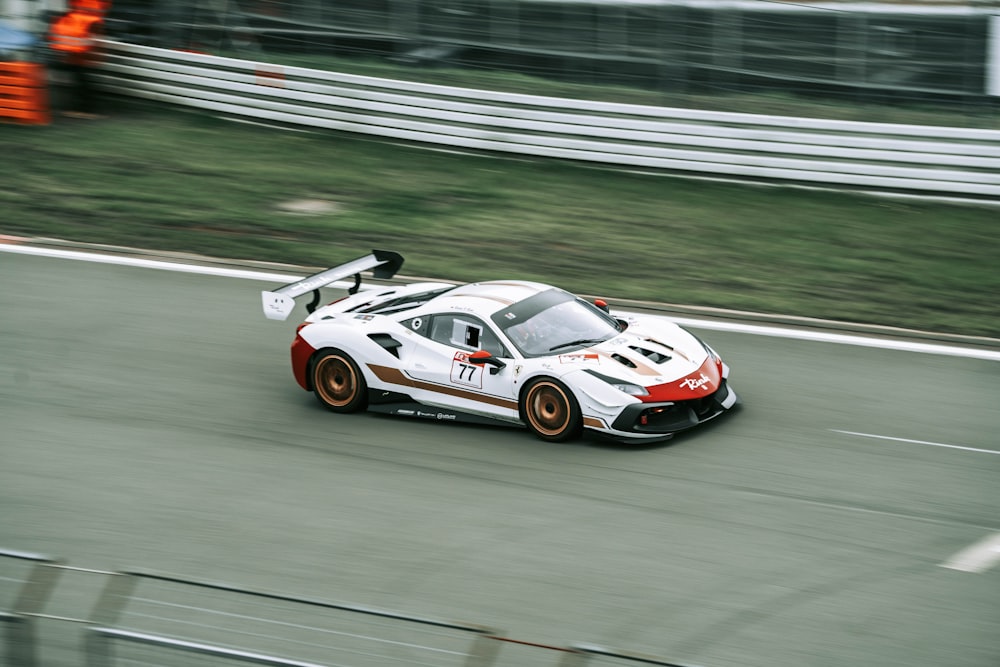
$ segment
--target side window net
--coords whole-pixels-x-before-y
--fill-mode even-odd
[[[483,349],[498,357],[509,356],[502,345],[494,334],[480,322],[457,316],[442,315],[434,317],[429,328],[430,332],[421,331],[414,326],[414,330],[427,336],[438,343],[471,351],[476,351]]]
[[[470,323],[459,320],[455,320],[453,325],[452,338],[452,342],[457,345],[471,348],[478,349],[482,332],[481,328]]]
[[[434,319],[430,334],[431,339],[444,344],[465,349],[478,350],[483,332],[482,326],[466,319],[446,316],[439,316]]]

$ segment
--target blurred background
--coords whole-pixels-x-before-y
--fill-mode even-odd
[[[115,0],[106,26],[110,38],[143,44],[320,68],[332,66],[331,59],[413,66],[425,73],[438,69],[442,78],[450,71],[515,73],[557,82],[613,87],[625,99],[631,90],[657,95],[653,104],[689,104],[690,96],[775,93],[874,103],[932,104],[977,113],[994,107],[1000,95],[1000,1],[849,2],[797,3],[754,0],[286,0]],[[2,16],[20,28],[41,33],[50,13],[62,9],[61,1],[4,0]]]

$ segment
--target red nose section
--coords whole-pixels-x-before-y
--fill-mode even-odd
[[[688,400],[700,398],[712,394],[719,388],[721,380],[720,367],[710,355],[699,369],[683,378],[659,385],[647,387],[649,395],[640,397],[643,402],[659,402]]]

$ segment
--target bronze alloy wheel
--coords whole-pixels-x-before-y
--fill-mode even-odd
[[[577,437],[582,429],[582,421],[579,407],[574,397],[565,385],[555,379],[543,378],[532,383],[524,393],[521,408],[522,419],[536,436],[546,441],[564,441]]]
[[[339,350],[332,349],[321,352],[312,365],[312,381],[315,394],[321,403],[329,409],[336,412],[353,412],[364,408],[367,396],[367,387],[363,376],[354,361],[345,353]]]

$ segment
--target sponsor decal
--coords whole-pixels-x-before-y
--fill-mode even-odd
[[[321,287],[323,286],[321,281],[317,280],[315,281],[305,281],[292,285],[292,291],[304,290],[308,291],[314,289],[314,286]]]
[[[271,302],[266,304],[266,309],[273,313],[283,314],[282,299],[279,297],[272,300]]]
[[[422,319],[418,317],[416,318],[415,318],[411,321],[411,325],[412,329],[417,330],[421,329],[422,323]]]
[[[600,361],[599,355],[595,353],[576,353],[572,354],[559,355],[559,361],[563,364],[573,364],[593,362],[594,363],[599,363]]]
[[[395,413],[394,414],[411,416],[415,414],[414,410],[406,409],[397,409]]]
[[[370,321],[374,319],[374,316],[369,314],[358,314],[357,316],[356,314],[354,319],[365,321]]]
[[[692,377],[688,377],[679,383],[680,387],[685,387],[693,391],[694,391],[711,382],[711,380],[704,373],[700,373],[700,377],[696,378]]]
[[[437,412],[438,413],[418,411],[416,412],[416,416],[424,418],[429,418],[441,420],[456,420],[456,415],[447,413]]]

